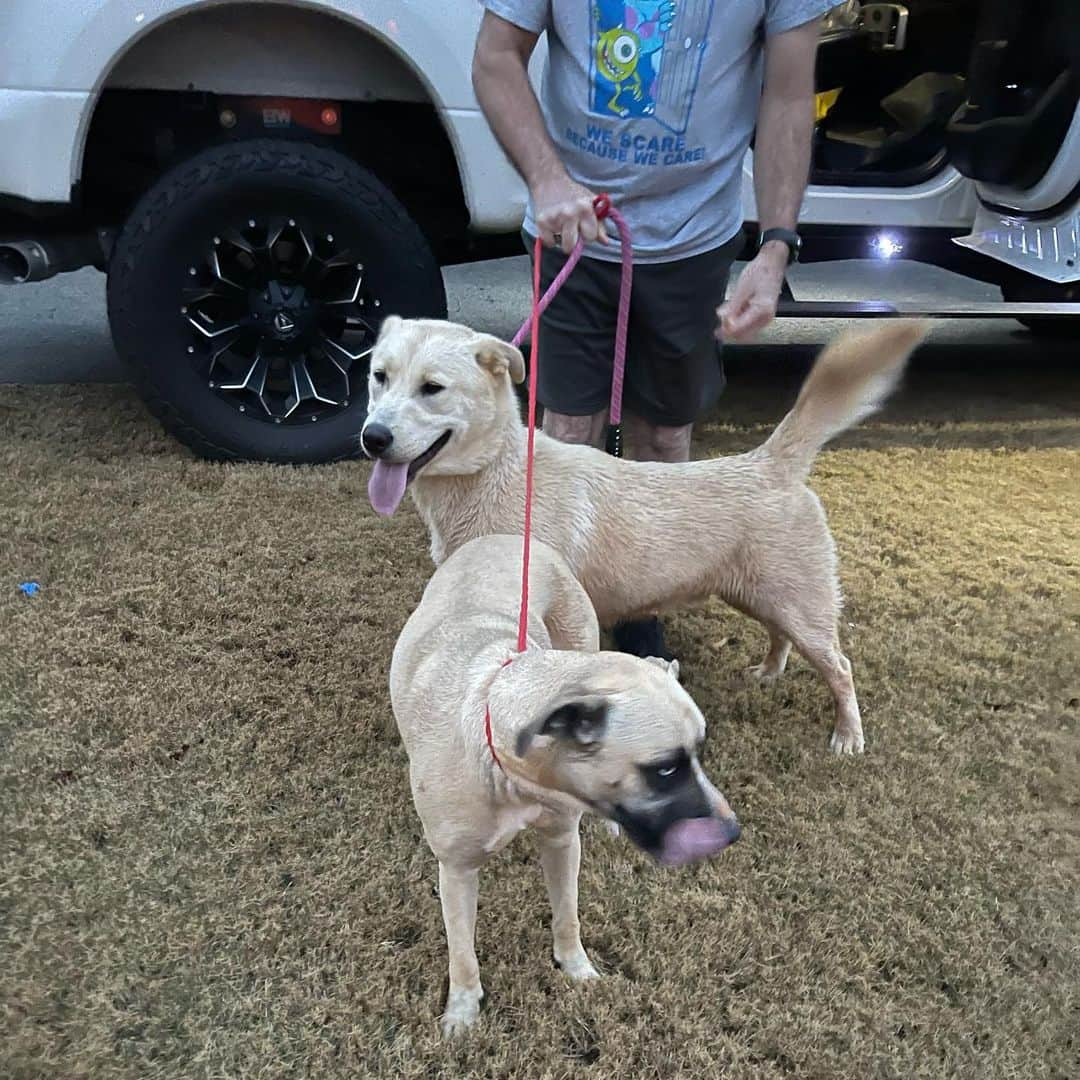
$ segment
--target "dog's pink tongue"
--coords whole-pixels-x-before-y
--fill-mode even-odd
[[[739,835],[738,826],[715,817],[683,819],[672,825],[665,833],[658,861],[665,866],[682,866],[718,853],[735,841]]]
[[[389,516],[395,512],[404,496],[408,478],[408,463],[388,463],[378,459],[374,465],[368,487],[369,498],[373,508],[380,514]]]

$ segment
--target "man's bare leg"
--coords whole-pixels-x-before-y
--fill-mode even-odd
[[[580,445],[588,445],[598,448],[602,447],[604,443],[608,415],[607,410],[586,416],[570,416],[545,410],[541,429],[551,437],[561,442]]]
[[[675,427],[655,425],[628,413],[625,418],[624,429],[630,454],[635,460],[676,463],[689,461],[693,425],[689,424]]]
[[[625,417],[624,428],[630,453],[634,460],[664,462],[684,462],[689,461],[693,424],[672,427],[651,424],[629,413]],[[562,442],[599,447],[604,445],[608,415],[607,410],[590,415],[574,416],[545,411],[542,427],[546,434]]]

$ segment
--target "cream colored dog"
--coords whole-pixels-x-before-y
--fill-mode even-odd
[[[527,825],[538,830],[543,871],[553,913],[554,958],[575,981],[597,975],[580,941],[577,901],[580,816],[589,809],[621,825],[630,838],[664,864],[677,865],[714,854],[738,838],[739,827],[727,803],[703,774],[696,753],[706,730],[702,714],[678,682],[676,666],[598,651],[598,622],[586,595],[561,557],[540,542],[533,547],[528,651],[516,654],[522,538],[487,535],[464,546],[437,570],[394,647],[390,678],[392,707],[408,755],[413,796],[429,845],[439,861],[439,888],[449,951],[449,989],[442,1025],[447,1035],[476,1021],[483,993],[474,943],[479,867]],[[486,740],[485,715],[490,716],[491,746]]]
[[[562,554],[589,595],[602,624],[715,595],[764,624],[770,635],[769,653],[753,673],[771,680],[783,672],[792,644],[826,680],[836,702],[836,722],[829,746],[837,753],[861,752],[864,738],[849,660],[841,652],[837,632],[840,599],[835,550],[820,501],[804,482],[822,444],[874,410],[896,384],[908,357],[929,329],[926,321],[890,320],[867,332],[844,334],[823,350],[791,410],[763,445],[745,454],[679,465],[621,461],[592,448],[564,444],[536,435],[535,532]],[[431,535],[432,556],[437,565],[469,539],[488,533],[522,530],[526,435],[512,383],[524,379],[523,356],[510,345],[453,323],[387,318],[371,357],[369,412],[362,434],[363,448],[376,460],[368,491],[377,512],[393,513],[408,486]]]

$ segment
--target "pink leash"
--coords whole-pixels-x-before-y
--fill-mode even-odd
[[[621,275],[614,348],[614,358],[607,444],[608,452],[618,457],[622,456],[621,410],[624,385],[629,313],[633,272],[633,260],[630,230],[624,219],[611,203],[608,195],[599,195],[594,200],[594,209],[601,222],[608,217],[615,224],[619,234],[621,254]],[[517,348],[532,335],[534,362],[529,366],[535,370],[538,351],[534,326],[538,324],[538,318],[550,304],[582,257],[584,242],[579,238],[563,266],[537,304],[534,293],[534,310],[511,341]],[[534,261],[538,261],[542,249],[538,242]]]
[[[533,261],[533,300],[531,313],[511,342],[517,348],[531,335],[532,345],[529,379],[525,506],[524,511],[522,580],[517,643],[517,652],[524,652],[527,645],[527,634],[536,418],[537,376],[539,361],[539,319],[581,258],[584,244],[580,238],[558,274],[542,297],[540,293],[542,242],[537,237]],[[622,456],[621,413],[632,275],[632,250],[628,226],[605,194],[594,199],[594,207],[599,220],[610,217],[619,231],[622,265],[614,351],[612,386],[607,443],[608,451],[618,457]],[[504,769],[493,744],[490,707],[485,710],[485,738],[495,765]],[[512,658],[503,662],[502,668],[512,662]]]

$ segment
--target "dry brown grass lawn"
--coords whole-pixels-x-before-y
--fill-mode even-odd
[[[489,1002],[477,1032],[448,1048],[435,1037],[446,961],[432,861],[419,832],[385,690],[391,644],[429,574],[425,536],[412,510],[386,524],[367,509],[365,465],[299,470],[199,463],[160,433],[125,389],[0,389],[0,1073],[8,1077],[447,1076],[1040,1078],[1080,1076],[1077,604],[1080,393],[1070,372],[1046,384],[1018,375],[1003,391],[924,372],[897,406],[820,459],[812,481],[831,511],[848,599],[844,636],[861,693],[870,752],[858,762],[827,757],[828,694],[800,661],[773,691],[745,685],[737,674],[763,651],[760,629],[716,603],[673,618],[671,632],[690,688],[711,721],[707,761],[746,826],[743,841],[711,866],[663,873],[596,825],[586,829],[581,906],[585,942],[607,979],[572,990],[549,963],[548,912],[533,848],[526,839],[493,863],[482,882],[479,949]],[[792,395],[787,383],[731,395],[699,440],[703,455],[753,444]],[[16,590],[28,578],[43,586],[32,599]]]

